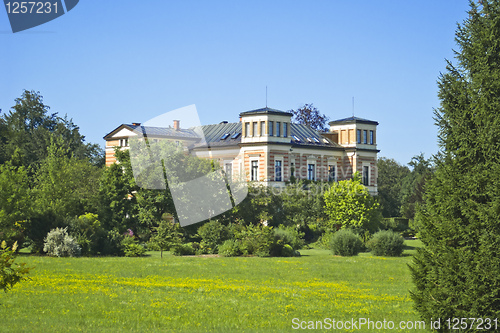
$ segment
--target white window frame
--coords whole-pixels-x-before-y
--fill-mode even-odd
[[[259,181],[259,159],[257,158],[254,158],[250,159],[250,181]],[[253,162],[255,162],[257,163],[257,167],[256,178],[258,179],[252,179],[253,177]]]
[[[284,181],[284,168],[283,159],[281,158],[275,158],[274,163],[274,177],[275,181],[280,181],[280,182]],[[276,162],[280,162],[281,164],[281,180],[276,180]]]
[[[317,181],[317,172],[316,163],[311,161],[307,161],[307,180]],[[313,178],[315,179],[310,179],[310,173],[309,166],[312,165],[313,167]]]

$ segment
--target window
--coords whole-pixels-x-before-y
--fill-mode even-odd
[[[314,182],[315,178],[315,164],[308,164],[308,175],[307,179],[309,180],[313,180]]]
[[[245,124],[245,136],[248,137],[250,136],[249,128],[249,124],[247,121]]]
[[[335,166],[331,165],[328,168],[328,181],[331,182],[335,181]]]
[[[227,180],[231,181],[232,179],[232,163],[226,163],[225,166],[225,172]]]
[[[253,122],[252,130],[253,130],[252,136],[255,137],[256,137],[258,132],[257,131],[258,127],[258,123],[257,122]]]
[[[282,161],[278,160],[276,160],[275,163],[275,181],[282,181]]]
[[[269,127],[268,125],[269,132],[269,136],[273,136],[274,135],[273,132],[274,123],[273,121],[269,121]]]
[[[241,133],[238,132],[238,133],[233,134],[231,138],[231,139],[235,139],[239,137]]]
[[[291,162],[291,171],[290,169],[291,173],[291,177],[294,177],[295,175],[295,171],[294,162]]]
[[[257,181],[258,179],[258,161],[251,161],[251,181]]]
[[[312,140],[316,143],[320,143],[319,139],[315,137],[313,137]]]
[[[288,123],[283,123],[283,137],[285,137],[285,139],[288,135]]]
[[[120,139],[120,147],[128,147],[129,143],[128,145],[128,139]]]
[[[301,142],[300,138],[295,135],[291,136],[293,137],[294,141],[299,142]]]
[[[369,184],[369,166],[363,166],[363,177],[362,182],[363,180],[363,185],[368,186]]]
[[[265,135],[265,123],[266,122],[262,121],[260,123],[260,135],[263,136]]]
[[[357,131],[357,143],[360,144],[361,144],[362,141],[361,136],[361,131],[359,128]]]
[[[374,131],[372,130],[370,130],[370,145],[373,145],[374,143]]]
[[[231,134],[227,133],[223,135],[220,140],[226,140],[229,136]]]
[[[278,138],[281,134],[281,122],[276,122],[276,135]]]
[[[367,134],[367,130],[364,130],[363,133],[364,138],[363,139],[363,143],[366,144],[367,144],[367,139],[368,141]]]

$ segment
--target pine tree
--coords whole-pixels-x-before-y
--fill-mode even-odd
[[[478,4],[471,1],[468,19],[458,26],[456,33],[458,48],[455,52],[456,64],[448,62],[446,72],[439,77],[439,89],[440,107],[434,111],[439,131],[440,152],[437,157],[436,173],[426,186],[425,203],[418,213],[422,219],[421,237],[425,247],[418,251],[410,268],[415,286],[412,295],[417,310],[424,320],[441,318],[441,331],[448,331],[442,322],[449,318],[500,318],[500,113],[500,2],[496,0],[484,0]],[[476,327],[467,329],[461,331],[475,331]],[[492,326],[493,331],[498,331],[500,327]]]

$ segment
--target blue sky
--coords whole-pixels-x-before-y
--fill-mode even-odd
[[[6,113],[25,89],[40,91],[52,111],[73,118],[89,142],[104,144],[102,137],[122,123],[143,122],[163,113],[195,103],[202,124],[237,121],[240,112],[266,106],[266,86],[268,86],[268,106],[285,111],[311,103],[332,120],[351,116],[353,96],[356,116],[379,121],[378,144],[381,156],[393,158],[404,164],[421,151],[428,157],[437,151],[437,129],[432,118],[434,108],[439,106],[436,82],[440,72],[445,71],[445,58],[453,59],[455,24],[467,18],[468,0],[378,1],[318,1],[168,1],[154,0],[142,1],[116,0],[96,1],[82,0],[73,10],[55,20],[23,32],[12,34],[5,9],[0,9],[0,108]]]

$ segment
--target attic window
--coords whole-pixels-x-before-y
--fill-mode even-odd
[[[319,144],[321,142],[315,137],[312,138],[314,142]]]
[[[231,134],[227,133],[223,135],[220,140],[226,140],[229,136]]]
[[[231,139],[235,139],[239,137],[241,134],[242,133],[236,133],[232,135],[231,138]]]
[[[330,143],[328,139],[327,138],[323,138],[322,141],[327,144],[329,144]]]
[[[307,140],[310,144],[311,143],[314,141],[312,139],[308,137]]]
[[[293,137],[294,141],[299,142],[301,142],[300,138],[299,138],[295,135],[291,136]]]

